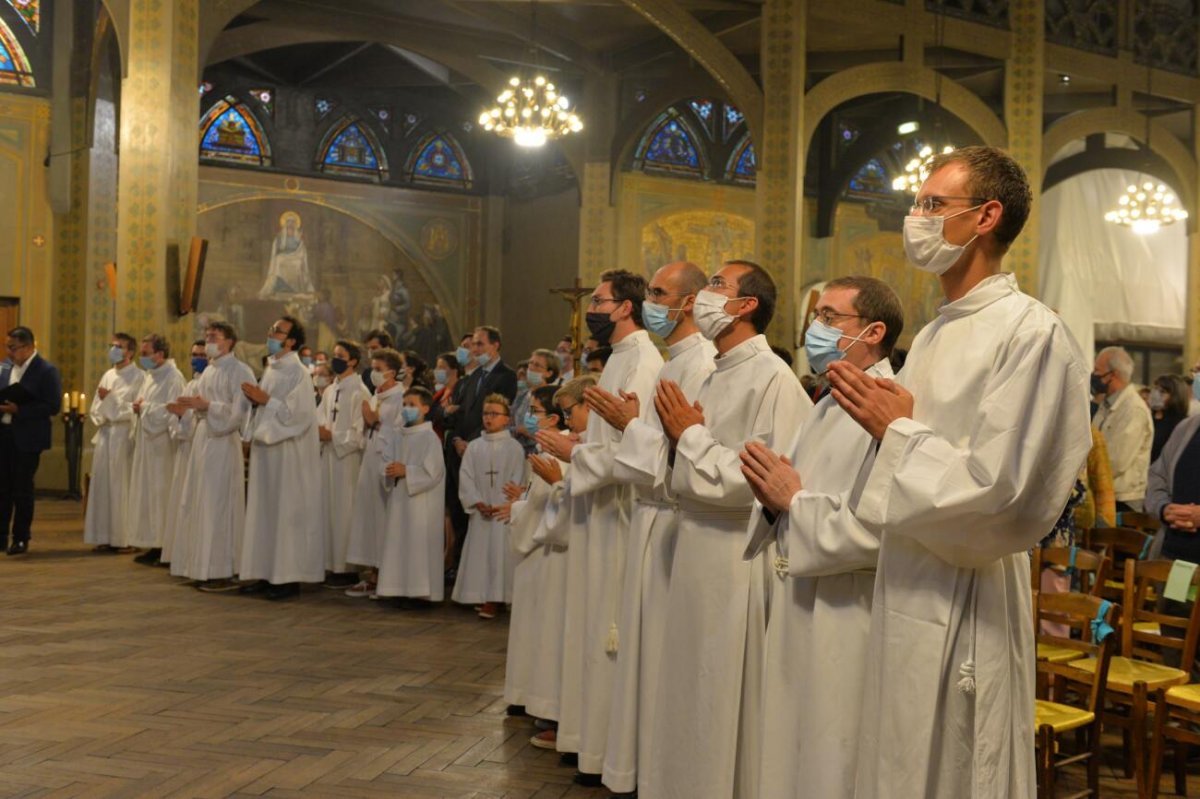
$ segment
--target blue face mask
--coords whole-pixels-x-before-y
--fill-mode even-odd
[[[301,360],[302,364],[310,368],[313,364],[313,358],[309,356],[301,356],[300,360]]]
[[[208,358],[201,356],[196,356],[191,358],[191,364],[194,374],[199,375],[204,371],[208,364]]]
[[[108,352],[108,359],[111,364],[117,364],[123,361],[125,356],[123,348],[113,345]]]
[[[545,385],[545,378],[541,373],[530,371],[527,374],[526,383],[529,388],[538,388]]]
[[[487,365],[490,361],[490,356],[486,353],[481,353],[475,357],[477,364],[482,367]]]
[[[155,368],[155,363],[153,357],[145,356],[141,356],[139,359],[139,363],[142,368],[148,370]]]
[[[838,348],[839,341],[847,335],[840,330],[825,324],[818,319],[814,319],[807,330],[805,336],[804,345],[806,354],[810,367],[819,375],[824,373],[828,368],[830,364],[845,357],[845,351]],[[863,332],[853,339],[847,349],[862,338]]]
[[[470,362],[471,356],[468,348],[459,346],[456,351],[456,360],[458,361],[459,365],[465,367]]]
[[[448,378],[448,370],[439,368],[434,370],[435,382],[438,385],[445,385]]]
[[[283,341],[272,338],[267,338],[267,347],[269,355],[273,356],[279,353],[283,347]]]
[[[538,417],[532,413],[527,413],[523,420],[523,424],[526,431],[531,435],[537,433],[540,428]]]
[[[1194,398],[1198,401],[1200,401],[1200,375],[1193,376],[1192,387],[1192,393]]]
[[[408,406],[403,406],[401,410],[402,417],[406,425],[411,425],[417,422],[421,413],[420,408]]]
[[[647,330],[664,339],[670,336],[678,324],[678,320],[670,320],[669,313],[683,309],[677,308],[673,309],[658,303],[644,302],[642,308],[642,314],[644,325]]]
[[[518,380],[517,385],[518,393],[523,393],[528,391],[529,386],[526,380]]]

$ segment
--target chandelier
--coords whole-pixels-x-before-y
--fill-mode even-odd
[[[571,111],[568,98],[557,91],[556,86],[540,74],[528,80],[517,76],[510,78],[508,86],[497,98],[496,105],[482,113],[479,120],[484,129],[514,140],[517,145],[530,148],[543,146],[548,140],[560,138],[583,130],[583,124],[579,117]]]
[[[929,145],[923,145],[914,158],[910,159],[904,168],[904,174],[893,179],[892,186],[893,190],[910,193],[915,195],[924,181],[929,175],[931,163],[935,156],[934,148]],[[953,145],[946,145],[941,149],[941,154],[950,153],[955,149]]]
[[[1124,194],[1119,197],[1117,208],[1104,214],[1106,221],[1131,228],[1134,233],[1141,235],[1148,235],[1156,232],[1162,227],[1188,218],[1187,211],[1178,206],[1176,197],[1163,184],[1148,180],[1143,181],[1139,174],[1139,183],[1132,183],[1127,186]]]

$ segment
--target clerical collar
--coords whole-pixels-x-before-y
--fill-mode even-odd
[[[117,372],[120,373],[124,372],[128,369],[136,366],[132,359],[129,363],[124,366],[120,366],[118,365],[114,367]]]
[[[406,426],[402,428],[402,433],[406,435],[427,430],[432,429],[432,423],[427,420],[418,424]]]
[[[715,362],[717,371],[731,368],[749,359],[762,352],[772,352],[764,334],[758,334],[736,346],[724,354],[716,357]]]
[[[614,353],[621,352],[637,347],[642,340],[649,341],[649,335],[644,329],[638,329],[624,338],[619,342],[612,345],[612,349]]]
[[[938,309],[938,314],[949,319],[960,318],[976,313],[994,302],[1020,292],[1015,275],[1008,273],[1000,273],[984,279],[969,290],[966,295],[952,302],[945,302]]]
[[[507,429],[492,433],[483,432],[482,438],[489,440],[500,440],[506,438],[512,438],[510,433]]]
[[[696,332],[689,335],[673,344],[668,346],[668,356],[673,359],[694,347],[701,345],[704,340],[702,334]]]

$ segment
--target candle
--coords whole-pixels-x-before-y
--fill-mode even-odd
[[[69,403],[70,399],[68,394],[64,392],[63,399],[63,407],[64,411],[70,409],[70,405]]]
[[[81,414],[86,407],[86,394],[81,392],[79,396],[78,408]]]

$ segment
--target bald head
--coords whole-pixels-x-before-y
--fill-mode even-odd
[[[664,288],[668,288],[672,293],[683,296],[695,294],[702,290],[707,283],[707,278],[704,272],[695,264],[685,261],[680,261],[666,264],[658,270],[652,283],[657,283],[660,278]]]
[[[670,345],[696,332],[692,311],[696,294],[704,288],[707,282],[704,272],[695,264],[684,261],[668,263],[657,270],[647,285],[647,297],[650,302],[666,308],[666,321],[652,329]]]

